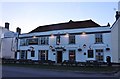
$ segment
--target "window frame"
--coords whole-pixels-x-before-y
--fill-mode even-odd
[[[25,50],[20,50],[20,59],[27,59],[27,51]]]
[[[39,50],[39,56],[38,54],[39,58],[38,56],[39,60],[45,61],[44,60],[48,60],[48,50]],[[45,53],[44,55],[42,54]],[[43,56],[45,57],[42,57]],[[43,59],[43,58],[44,58],[45,59]]]
[[[92,50],[88,50],[88,56],[87,54],[88,58],[94,58],[94,51]]]
[[[60,35],[57,35],[56,38],[56,45],[59,45],[60,43]]]
[[[26,46],[27,45],[26,40],[27,39],[23,38],[21,39],[20,40],[20,46]],[[24,44],[23,45],[23,43],[24,43]]]
[[[69,61],[76,61],[76,50],[69,50]],[[71,56],[70,57],[70,55],[71,55]],[[72,57],[72,55],[73,55],[73,56]]]
[[[101,33],[96,33],[95,36],[95,42],[96,44],[100,44],[103,43],[103,34]]]
[[[33,49],[31,52],[31,57],[35,57],[35,51]]]
[[[76,44],[76,42],[75,35],[69,35],[69,44]]]
[[[47,36],[45,37],[40,37],[39,40],[39,45],[49,45],[49,37]]]
[[[27,40],[27,44],[30,45],[38,45],[38,40],[38,38],[28,38]],[[37,41],[37,42],[33,43],[29,42],[33,40]]]
[[[94,50],[96,51],[96,60],[100,62],[103,62],[104,60],[104,50],[102,49],[98,49]]]

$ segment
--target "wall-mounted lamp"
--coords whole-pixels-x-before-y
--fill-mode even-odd
[[[55,51],[55,49],[52,49],[52,51]]]
[[[86,35],[86,33],[84,32],[82,32],[82,35]]]
[[[86,52],[84,52],[84,55],[86,55]]]
[[[54,38],[54,34],[50,34],[52,35],[49,37]]]
[[[30,46],[28,50],[26,51],[35,51],[34,48],[35,47]]]
[[[111,48],[106,48],[107,51],[111,50],[109,49]]]
[[[66,51],[65,47],[64,49],[63,47],[63,51]]]
[[[49,48],[53,51],[54,51],[56,50],[52,47],[54,46],[49,46]]]
[[[86,36],[86,32],[82,32],[82,36]]]
[[[107,46],[106,50],[109,51],[111,49],[108,47],[108,43]]]
[[[35,36],[31,37],[34,38],[38,38]]]
[[[84,44],[83,46],[85,49],[86,45],[86,44]]]
[[[69,34],[67,33],[66,32],[65,37],[69,37]]]
[[[54,48],[52,47],[54,46],[49,46],[50,49]]]
[[[78,51],[82,51],[82,49],[80,48],[78,48]]]

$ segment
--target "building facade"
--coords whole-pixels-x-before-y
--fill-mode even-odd
[[[17,51],[16,45],[17,47],[16,43],[17,45],[16,36],[17,38],[17,33],[13,32],[9,30],[9,23],[5,23],[5,27],[0,27],[0,58],[14,58],[15,56],[14,57],[15,53],[16,49]]]
[[[114,24],[112,25],[111,30],[111,38],[112,36],[111,40],[112,48],[112,52],[113,62],[115,62],[120,63],[120,51],[119,53],[120,49],[120,17],[119,19],[120,15],[120,11],[117,11],[116,14],[116,20]]]
[[[42,60],[51,60],[57,62],[55,63],[60,63],[64,61],[65,60],[73,60],[79,62],[85,62],[89,60],[95,60],[99,62],[106,62],[106,59],[108,56],[111,57],[111,62],[112,60],[111,47],[111,30],[109,26],[101,26],[91,20],[81,21],[74,21],[70,20],[69,22],[56,24],[41,26],[38,27],[30,32],[26,34],[20,34],[19,37],[18,42],[18,46],[17,59],[23,59]]]

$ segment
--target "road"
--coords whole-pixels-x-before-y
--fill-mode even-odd
[[[87,79],[89,78],[93,78],[92,79],[97,77],[97,79],[101,77],[101,79],[109,79],[107,78],[111,79],[116,78],[114,79],[119,79],[118,76],[120,75],[116,74],[107,74],[103,73],[105,74],[101,73],[86,73],[78,72],[68,71],[64,71],[50,70],[45,69],[31,68],[20,67],[10,66],[3,66],[2,69],[2,77],[85,77],[83,78],[87,77]]]

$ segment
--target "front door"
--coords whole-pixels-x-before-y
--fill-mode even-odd
[[[62,61],[62,51],[57,51],[57,63],[61,63]]]

